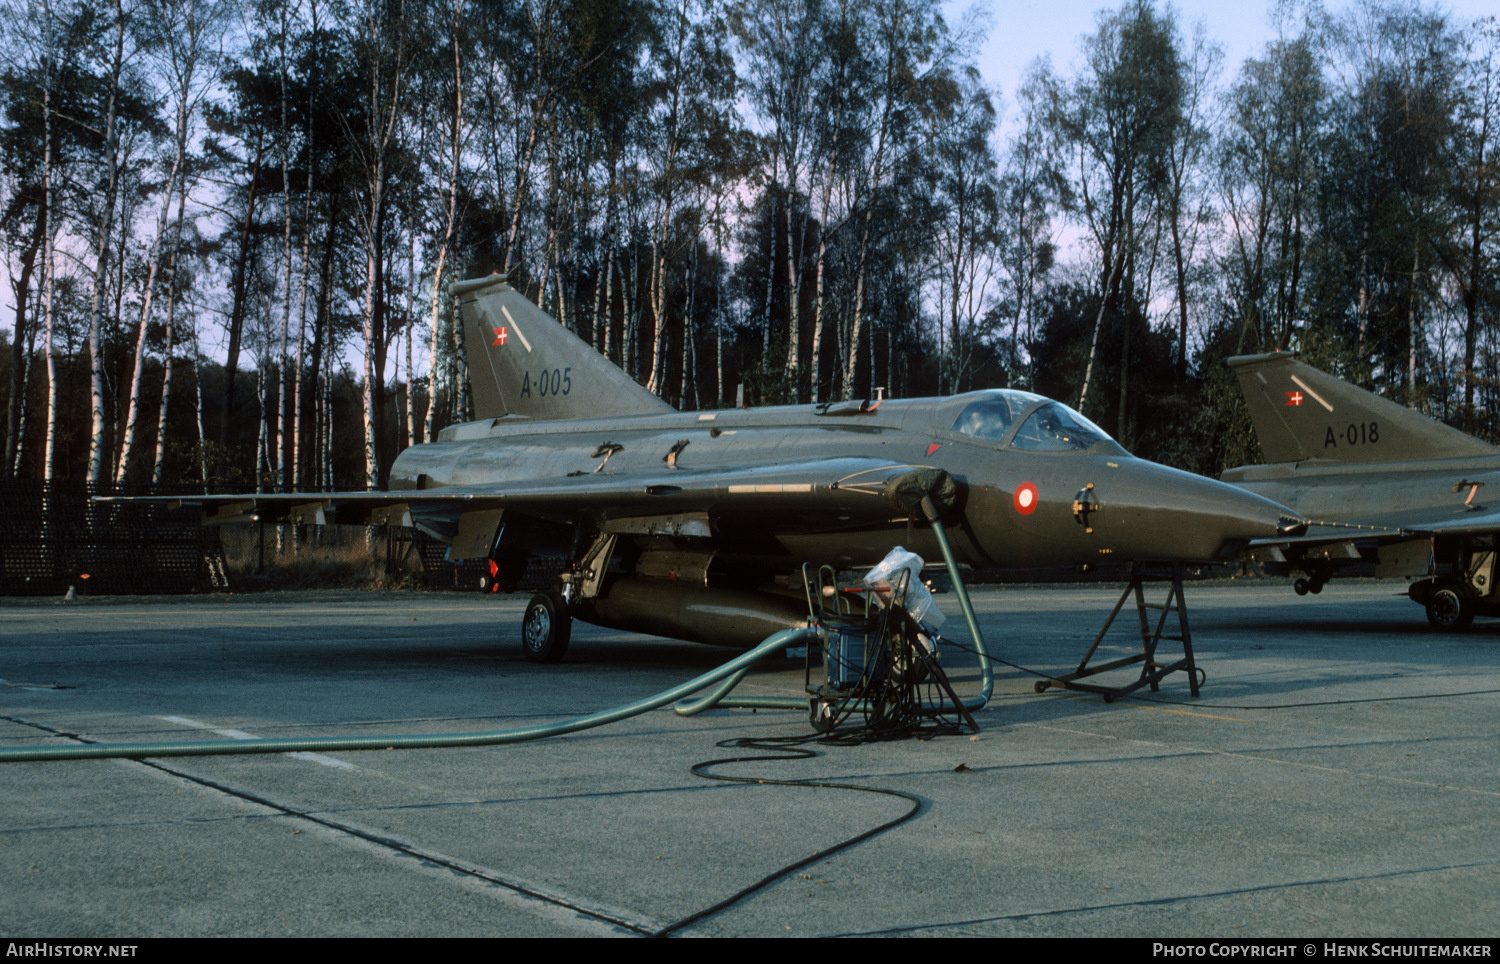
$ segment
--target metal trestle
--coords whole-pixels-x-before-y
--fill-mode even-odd
[[[1034,690],[1040,693],[1051,687],[1098,693],[1108,702],[1148,685],[1157,693],[1161,679],[1178,670],[1187,673],[1192,697],[1198,696],[1206,675],[1195,664],[1187,611],[1183,595],[1182,564],[1137,561],[1133,564],[1131,580],[1076,670],[1071,674],[1037,682]],[[1131,594],[1135,597],[1142,652],[1092,666],[1090,662]],[[1129,685],[1117,687],[1077,681],[1138,663],[1142,664],[1139,677]],[[1162,641],[1181,642],[1183,657],[1169,663],[1158,661],[1158,647]],[[1170,583],[1163,603],[1146,602],[1145,583]],[[1164,634],[1168,619],[1174,612],[1177,617],[1177,634]],[[1148,610],[1159,612],[1153,631]]]

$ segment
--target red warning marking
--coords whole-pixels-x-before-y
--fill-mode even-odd
[[[928,456],[930,456],[941,447],[940,443],[931,443],[927,449],[926,454]]]
[[[1013,503],[1017,512],[1023,515],[1029,515],[1034,511],[1039,501],[1039,494],[1036,485],[1030,482],[1024,482],[1016,489],[1013,496]]]
[[[500,346],[506,343],[508,335],[507,327],[499,327],[493,329],[496,337],[491,346]]]

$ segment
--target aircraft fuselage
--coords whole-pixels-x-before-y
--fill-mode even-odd
[[[1230,469],[1220,479],[1293,508],[1313,520],[1383,524],[1399,529],[1401,520],[1421,514],[1439,518],[1447,514],[1456,524],[1500,498],[1500,457],[1464,457],[1365,463],[1311,461],[1250,466]]]
[[[666,472],[696,473],[843,458],[887,460],[891,463],[945,469],[963,486],[961,517],[950,522],[950,535],[958,561],[975,566],[1085,564],[1141,558],[1216,560],[1240,548],[1249,538],[1274,535],[1282,509],[1253,495],[1237,493],[1211,480],[1131,457],[1109,440],[1079,451],[1024,451],[1007,435],[991,441],[953,430],[956,419],[985,392],[940,399],[890,400],[865,413],[837,405],[827,415],[807,406],[542,421],[502,418],[461,424],[444,430],[439,441],[404,450],[391,471],[392,489],[491,486],[503,493],[507,484],[553,479],[562,484],[581,477],[658,478]],[[898,542],[931,559],[938,551],[926,524],[895,516],[876,526],[827,514],[811,503],[796,510],[796,520],[776,508],[752,522],[720,523],[736,530],[711,533],[722,554],[853,567],[873,564]],[[1075,513],[1075,497],[1090,487],[1096,505]],[[611,510],[594,511],[596,525],[609,521]],[[623,508],[615,514],[639,513],[639,508]]]

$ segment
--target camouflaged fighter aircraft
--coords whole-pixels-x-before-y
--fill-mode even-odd
[[[555,588],[532,597],[522,620],[525,655],[546,663],[563,657],[574,617],[597,625],[746,648],[777,631],[806,624],[808,613],[798,569],[805,562],[848,569],[872,566],[899,543],[931,560],[938,557],[933,531],[914,517],[922,495],[940,512],[959,564],[1018,567],[1137,559],[1218,560],[1297,524],[1280,505],[1219,482],[1136,459],[1081,415],[1052,400],[1015,390],[978,391],[950,398],[848,402],[738,410],[678,413],[495,276],[457,283],[476,420],[443,429],[437,441],[408,448],[394,461],[388,491],[187,497],[174,501],[200,505],[205,523],[248,521],[310,523],[409,524],[450,545],[450,559],[489,559],[497,588],[512,590],[529,557],[559,556],[565,560]]]
[[[1430,623],[1443,629],[1469,624],[1476,613],[1500,614],[1500,598],[1496,594],[1496,536],[1500,531],[1500,507],[1489,505],[1481,490],[1500,482],[1500,449],[1394,402],[1358,388],[1299,361],[1293,352],[1228,358],[1225,363],[1237,373],[1267,464],[1232,468],[1221,479],[1284,504],[1314,521],[1300,538],[1270,541],[1253,548],[1252,554],[1275,569],[1304,573],[1293,583],[1297,594],[1318,593],[1338,567],[1363,559],[1375,561],[1377,575],[1421,577],[1409,587],[1409,597],[1425,606]]]

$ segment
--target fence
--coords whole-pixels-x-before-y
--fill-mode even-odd
[[[159,505],[93,503],[89,496],[111,490],[82,483],[7,480],[0,483],[0,595],[62,595],[71,586],[79,592],[110,594],[209,592],[224,580],[223,551],[218,531],[198,525],[198,510],[190,508],[171,510]]]
[[[198,490],[168,486],[119,488],[82,482],[0,481],[0,596],[61,595],[68,590],[99,595],[192,593],[225,590],[422,585],[435,589],[477,591],[489,568],[486,561],[447,562],[446,545],[414,530],[405,528],[374,529],[362,526],[281,526],[253,523],[203,527],[197,507],[170,509],[160,504],[92,502],[92,495],[194,495]],[[539,559],[528,565],[521,589],[550,587],[558,569],[557,560]]]

